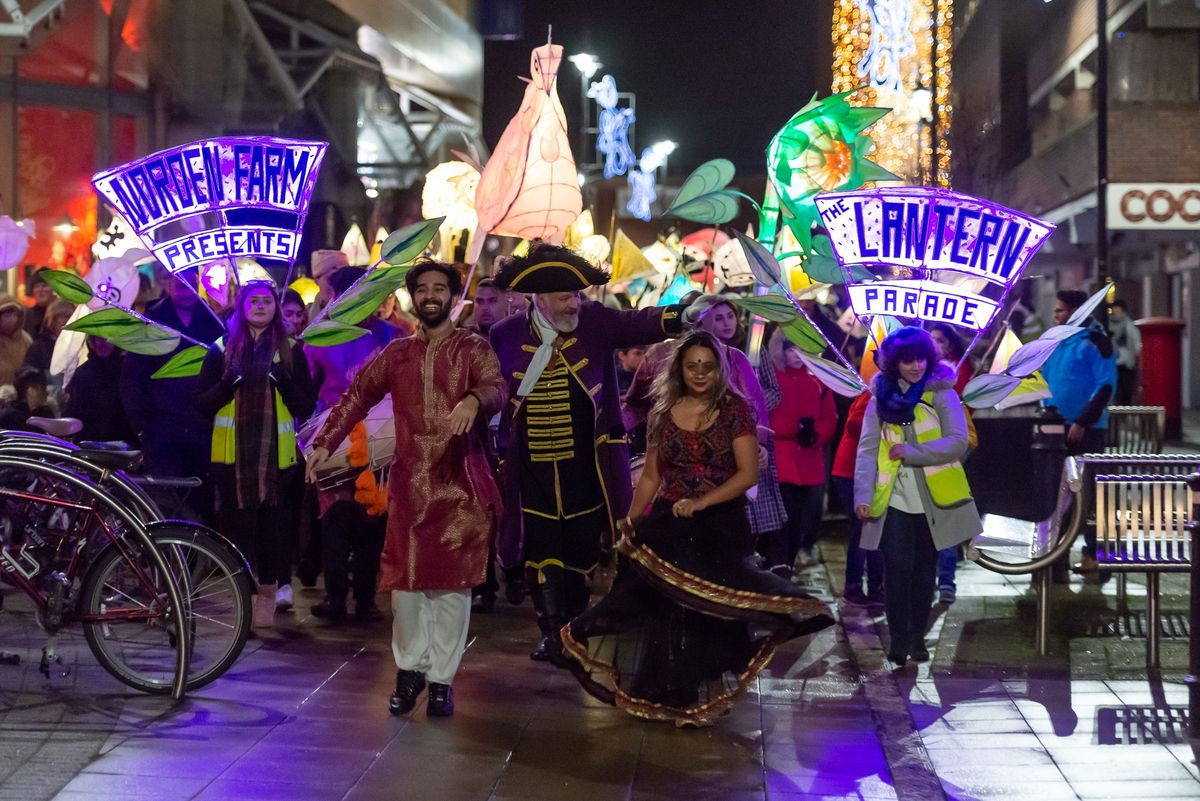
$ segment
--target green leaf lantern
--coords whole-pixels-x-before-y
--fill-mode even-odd
[[[728,222],[737,216],[740,194],[726,188],[735,175],[734,165],[726,159],[714,159],[701,165],[691,173],[681,186],[672,203],[663,215],[706,224],[720,224]]]

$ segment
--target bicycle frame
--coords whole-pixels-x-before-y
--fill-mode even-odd
[[[149,534],[145,523],[131,513],[109,493],[85,477],[59,466],[15,455],[10,451],[0,453],[0,466],[19,468],[60,480],[83,492],[91,501],[91,505],[59,499],[51,499],[0,487],[4,495],[86,512],[100,523],[109,538],[121,551],[123,558],[133,566],[140,580],[152,588],[156,586],[122,545],[117,544],[120,540],[104,521],[96,507],[103,506],[114,515],[126,526],[127,532],[143,546],[154,567],[163,576],[177,636],[176,667],[170,696],[175,700],[182,699],[186,685],[191,642],[182,592],[177,579]],[[41,604],[42,593],[30,583],[29,577],[23,577],[17,584]],[[78,540],[68,569],[77,569]],[[121,619],[141,619],[144,615],[122,617]],[[10,554],[4,548],[5,562],[9,564]],[[7,575],[22,575],[18,571],[10,572],[6,570]],[[88,616],[86,620],[94,620],[96,616]],[[25,552],[24,546],[17,556]],[[92,470],[98,469],[93,465],[89,465]]]

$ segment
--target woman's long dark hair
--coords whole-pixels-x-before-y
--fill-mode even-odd
[[[290,374],[293,366],[292,349],[282,317],[282,304],[273,284],[265,281],[252,281],[244,285],[237,294],[232,312],[228,321],[229,334],[226,345],[225,364],[245,365],[254,340],[250,330],[250,326],[245,317],[244,304],[251,293],[264,290],[270,293],[275,300],[275,312],[262,336],[270,337],[275,351],[279,356],[279,364],[285,374]]]
[[[678,341],[668,366],[660,372],[654,382],[652,392],[654,404],[649,416],[648,441],[656,441],[672,407],[687,393],[683,373],[683,363],[686,352],[691,348],[698,346],[711,350],[716,360],[718,374],[711,389],[705,414],[710,415],[718,408],[728,394],[735,391],[731,386],[725,348],[714,335],[702,329],[696,329]]]

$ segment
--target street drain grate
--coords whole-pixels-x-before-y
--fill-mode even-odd
[[[1097,707],[1097,736],[1099,745],[1182,744],[1187,742],[1188,711],[1186,707],[1117,706],[1119,707]]]
[[[1089,623],[1085,630],[1085,637],[1120,637],[1145,638],[1147,629],[1146,616],[1140,612],[1131,612],[1123,615],[1118,615]],[[1181,613],[1168,612],[1160,616],[1160,633],[1163,639],[1187,639],[1190,635],[1190,622],[1187,616]]]

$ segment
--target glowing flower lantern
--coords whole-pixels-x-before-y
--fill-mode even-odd
[[[0,270],[7,270],[17,265],[24,258],[29,246],[29,241],[35,234],[34,224],[32,220],[26,219],[19,223],[15,222],[9,216],[0,216]]]
[[[874,144],[862,132],[889,112],[886,108],[853,107],[846,101],[851,91],[819,101],[815,98],[794,115],[772,138],[767,153],[768,176],[771,190],[780,203],[784,221],[793,232],[798,242],[807,250],[811,239],[811,230],[818,216],[812,200],[818,192],[855,188],[866,182],[897,181],[898,177],[865,157]],[[775,219],[763,219],[762,227],[774,237]],[[774,205],[768,201],[763,208]]]
[[[289,288],[295,291],[299,294],[306,305],[313,303],[319,293],[320,289],[319,285],[311,278],[304,276],[293,281]]]
[[[530,239],[539,238],[555,244],[561,243],[568,227],[582,211],[582,197],[567,132],[565,115],[556,90],[557,73],[562,59],[562,46],[549,44],[533,49],[531,56],[531,81],[526,88],[521,106],[504,131],[480,178],[475,200],[479,223],[467,260],[473,263],[480,254],[486,234],[493,233]]]

